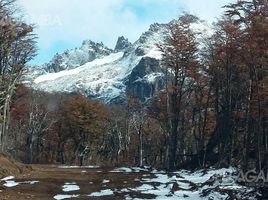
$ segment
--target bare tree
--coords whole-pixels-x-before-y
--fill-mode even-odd
[[[33,98],[32,104],[30,109],[28,122],[26,126],[26,134],[27,162],[32,164],[33,160],[33,156],[34,144],[36,147],[35,149],[37,156],[40,152],[40,147],[42,144],[42,140],[44,135],[50,128],[55,122],[50,116],[49,118],[49,112],[42,108],[40,104],[38,104],[36,96],[38,96],[34,93],[32,98]]]
[[[141,109],[136,110],[132,113],[131,122],[131,126],[132,124],[133,128],[138,135],[139,153],[139,165],[141,168],[144,164],[143,162],[144,156],[143,154],[144,150],[143,144],[144,130],[144,125],[146,124],[147,120],[147,116],[145,111],[144,108],[139,108]]]

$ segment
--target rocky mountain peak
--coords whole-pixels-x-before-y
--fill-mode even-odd
[[[100,43],[89,40],[84,40],[82,43],[82,47],[81,45],[80,49],[84,50],[82,49],[86,50],[86,47],[89,51],[102,52],[100,51],[107,52],[109,54],[110,54],[112,50],[107,47],[101,42]]]
[[[130,43],[128,39],[123,36],[120,36],[120,38],[119,36],[115,47],[114,52],[122,52],[128,49],[132,46],[132,45],[131,41]]]
[[[113,51],[107,47],[101,42],[101,43],[94,42],[90,40],[84,40],[79,48],[71,49],[72,50],[67,50],[62,53],[57,53],[49,63],[45,64],[44,64],[43,68],[49,73],[60,72],[60,71],[73,69],[99,58],[110,55]]]
[[[150,25],[149,31],[155,32],[159,31],[159,28],[160,30],[163,26],[163,24],[155,23],[154,23]]]

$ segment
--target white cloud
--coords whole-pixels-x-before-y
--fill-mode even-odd
[[[47,61],[54,54],[64,48],[78,46],[85,39],[90,39],[98,42],[102,41],[111,48],[115,45],[117,37],[123,35],[129,38],[132,42],[138,39],[141,33],[147,30],[151,23],[156,22],[167,22],[179,16],[182,7],[189,11],[199,15],[202,18],[211,20],[220,14],[220,7],[226,3],[234,0],[144,0],[81,0],[77,1],[71,0],[45,0],[41,1],[33,0],[18,0],[23,7],[25,13],[27,13],[26,19],[31,22],[35,23],[38,27],[36,31],[39,37],[38,44],[40,50],[39,61]]]
[[[129,25],[135,23],[135,18],[129,13],[120,11],[120,5],[122,5],[122,0],[97,1],[79,0],[81,1],[65,0],[47,0],[43,1],[29,0],[20,0],[25,9],[25,12],[28,13],[27,19],[37,24],[38,28],[37,32],[40,38],[41,46],[45,45],[46,46],[52,45],[56,40],[67,41],[78,41],[89,38],[100,40],[103,36],[107,36],[107,32],[115,31],[117,32],[119,24]],[[119,14],[115,14],[115,10],[121,13]],[[119,17],[122,17],[122,22],[119,21]],[[124,23],[128,20],[129,24]]]
[[[193,14],[194,14],[202,19],[210,21],[215,21],[215,18],[220,16],[224,11],[223,6],[228,4],[231,3],[236,2],[236,0],[177,0],[184,4],[186,9],[188,10]]]

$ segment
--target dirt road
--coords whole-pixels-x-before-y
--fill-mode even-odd
[[[58,199],[62,199],[73,196],[77,199],[125,199],[126,192],[120,191],[121,188],[134,187],[138,186],[138,182],[145,173],[123,173],[109,172],[113,169],[105,168],[61,168],[57,166],[49,166],[33,165],[31,170],[26,174],[20,175],[11,180],[4,181],[2,180],[0,184],[0,200],[24,200],[28,199],[39,200]],[[95,192],[102,191],[100,190],[106,191],[107,195],[98,196],[98,193],[92,196],[88,196]],[[132,197],[137,197],[141,198],[143,197],[139,194],[132,193]],[[115,191],[117,190],[121,192],[114,192],[109,195],[111,189]],[[4,186],[5,183],[8,187]]]

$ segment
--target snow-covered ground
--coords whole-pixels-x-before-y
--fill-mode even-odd
[[[138,192],[144,194],[152,195],[154,199],[160,199],[158,200],[168,199],[166,200],[173,199],[206,200],[208,199],[215,200],[226,200],[232,198],[228,195],[230,192],[233,194],[239,199],[256,199],[248,195],[247,197],[247,193],[253,192],[253,188],[249,188],[240,185],[236,183],[236,178],[235,174],[236,170],[233,168],[224,168],[220,169],[200,170],[193,173],[189,171],[183,170],[172,173],[165,173],[161,171],[154,170],[143,175],[143,179],[139,180],[140,186],[132,188],[131,187],[118,190],[117,192],[125,192],[129,193],[134,192]],[[133,168],[118,168],[112,172],[132,173],[139,172],[139,169],[133,170]],[[142,198],[133,198],[129,195],[125,195],[126,199],[135,199],[137,200]],[[140,168],[141,173],[144,169]],[[102,194],[106,196],[106,193]]]
[[[256,199],[256,191],[252,188],[240,185],[236,181],[237,175],[237,171],[235,168],[209,169],[192,172],[186,170],[182,170],[170,173],[149,168],[149,167],[142,168],[136,167],[126,167],[116,168],[108,171],[103,169],[100,175],[95,168],[81,168],[70,166],[69,168],[65,167],[68,171],[72,170],[81,171],[82,176],[92,177],[92,174],[99,178],[92,181],[88,180],[87,184],[79,182],[79,180],[68,181],[61,185],[61,190],[52,198],[56,200],[87,198],[95,198],[99,199],[116,196],[128,200],[156,199],[163,200],[175,200],[179,199],[198,200],[227,200],[231,199],[252,200]],[[42,184],[42,181],[16,181],[15,176],[9,176],[0,180],[0,184],[7,188],[12,187],[17,187],[21,184],[32,184]],[[63,170],[65,168],[59,167]]]

